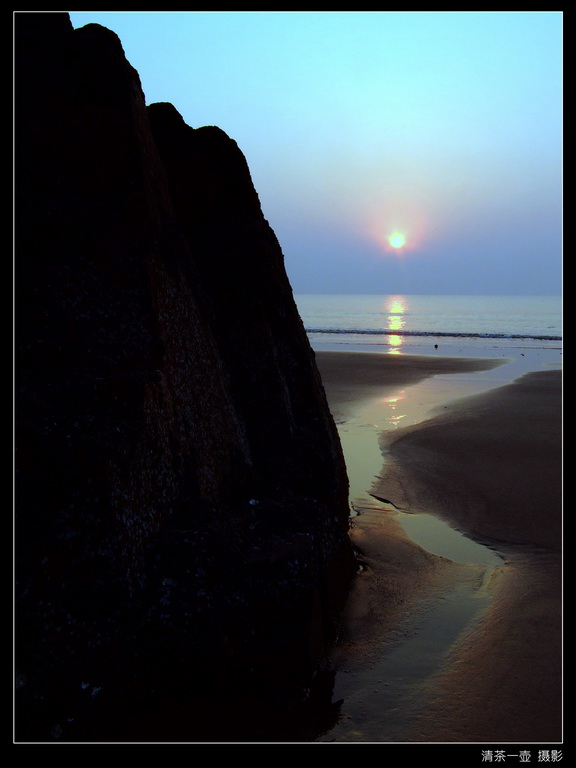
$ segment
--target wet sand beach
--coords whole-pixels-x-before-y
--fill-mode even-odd
[[[372,486],[358,504],[351,531],[363,567],[349,600],[342,640],[333,659],[338,670],[335,697],[343,699],[339,723],[319,740],[336,742],[555,743],[562,741],[562,656],[561,487],[562,483],[561,372],[558,366],[533,365],[536,369],[507,384],[503,361],[484,358],[439,357],[317,351],[317,360],[332,411],[343,436],[348,425],[360,416],[374,420],[401,390],[407,419],[378,430],[381,471],[374,473]],[[453,557],[415,541],[402,522],[421,519],[444,523],[486,546],[487,559]],[[422,383],[437,381],[441,389],[447,377],[462,382],[459,399],[438,398],[423,417],[421,410],[410,418],[410,399]]]

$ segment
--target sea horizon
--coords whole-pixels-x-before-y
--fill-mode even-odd
[[[507,349],[520,346],[533,348],[556,349],[562,344],[562,297],[549,295],[415,294],[350,294],[295,294],[295,300],[310,341],[314,348],[348,347],[387,349],[396,353],[413,351],[423,346],[437,348],[441,345],[445,351],[452,352],[464,345],[480,350]]]

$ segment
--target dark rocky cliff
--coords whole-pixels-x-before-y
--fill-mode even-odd
[[[15,13],[15,137],[16,595],[16,737],[17,741],[138,740],[274,740],[308,737],[332,711],[321,667],[324,654],[336,637],[339,615],[355,566],[348,537],[347,479],[337,434],[284,268],[281,248],[263,215],[245,159],[235,143],[216,127],[189,128],[171,104],[146,105],[138,75],[126,60],[116,34],[95,24],[74,31],[66,13]]]

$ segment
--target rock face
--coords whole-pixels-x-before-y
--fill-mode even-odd
[[[279,244],[264,217],[244,157],[234,141],[216,127],[191,129],[169,103],[146,106],[140,82],[114,33],[95,24],[74,30],[66,13],[15,13],[16,255],[15,259],[16,467],[16,740],[271,740],[310,737],[331,715],[329,673],[322,673],[322,656],[336,637],[339,615],[355,566],[348,535],[347,478],[338,438],[314,359],[294,303]]]

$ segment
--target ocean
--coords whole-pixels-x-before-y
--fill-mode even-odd
[[[562,347],[562,298],[557,296],[402,295],[328,295],[296,294],[295,299],[312,347],[316,350],[376,351],[393,353],[424,354],[438,350],[446,354],[458,354],[462,349],[482,355],[497,351],[528,348],[554,350]]]

